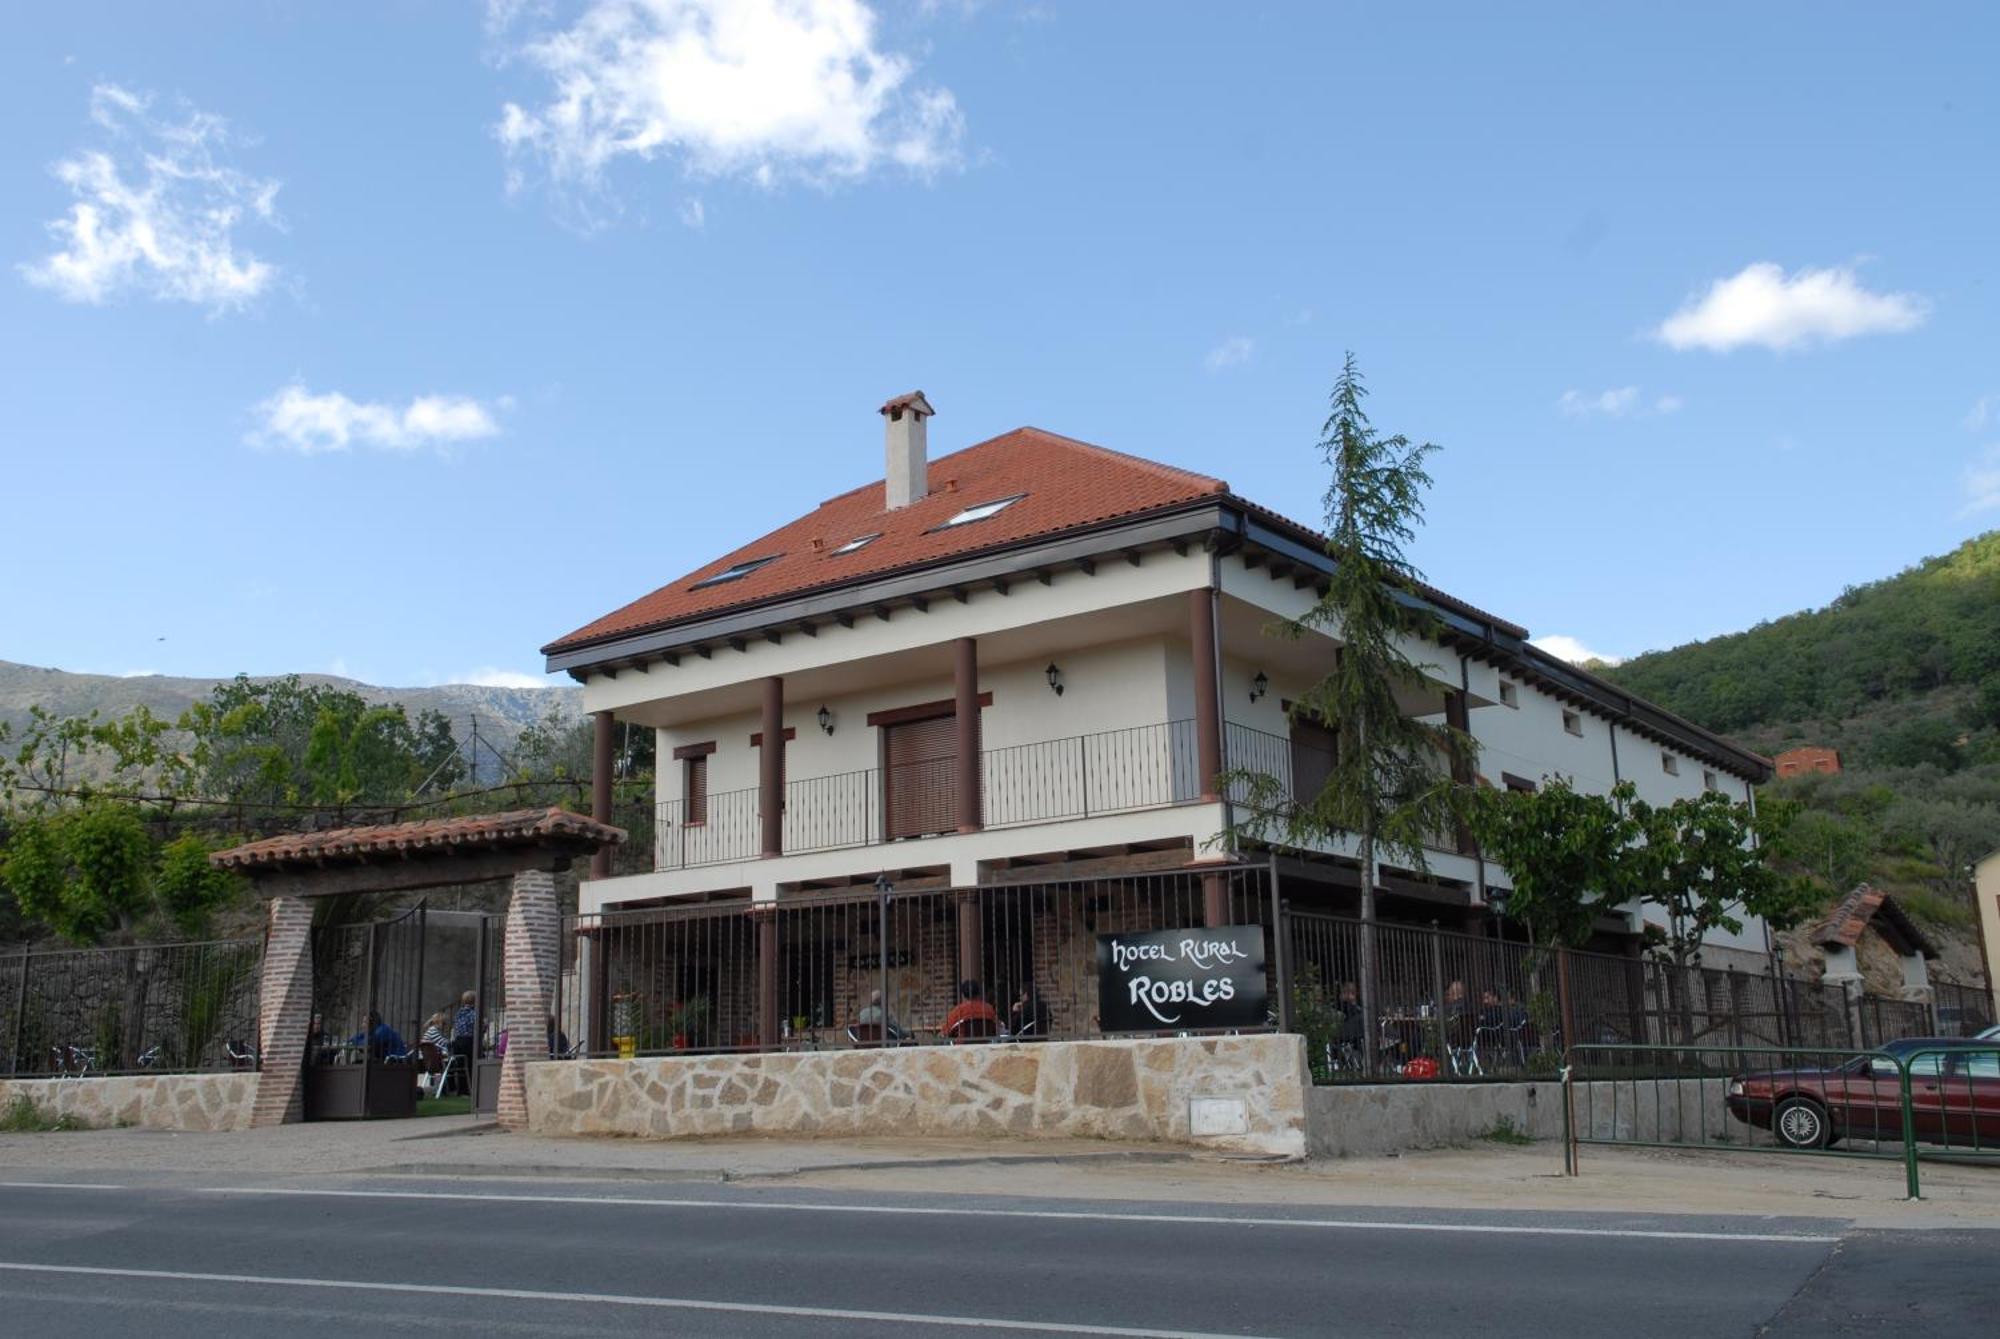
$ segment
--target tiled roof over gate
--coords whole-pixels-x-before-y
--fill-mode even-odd
[[[216,852],[209,859],[219,867],[246,874],[286,867],[354,864],[535,846],[567,847],[582,853],[625,841],[624,830],[553,807],[383,825],[362,826],[272,837]]]

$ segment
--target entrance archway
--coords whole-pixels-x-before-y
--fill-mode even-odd
[[[557,808],[397,824],[366,826],[274,837],[212,854],[213,864],[245,875],[269,905],[260,1010],[261,1069],[251,1125],[290,1123],[304,1118],[304,1073],[313,1008],[312,899],[335,896],[411,891],[508,877],[512,880],[504,929],[503,994],[508,1014],[517,1021],[501,1065],[496,1115],[504,1128],[525,1127],[525,1064],[547,1055],[543,1032],[554,996],[559,927],[553,876],[599,850],[624,842],[622,830]]]

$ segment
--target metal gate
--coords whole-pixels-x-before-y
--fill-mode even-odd
[[[422,1027],[418,1003],[422,998],[426,909],[422,902],[390,921],[317,927],[312,934],[313,1002],[305,1059],[305,1118],[311,1120],[414,1116],[417,1078],[412,1056]]]

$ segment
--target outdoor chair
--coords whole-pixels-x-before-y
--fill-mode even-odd
[[[1472,1019],[1462,1014],[1447,1017],[1443,1027],[1444,1044],[1452,1073],[1457,1076],[1484,1075],[1476,1044],[1478,1029],[1472,1026]]]
[[[1523,1067],[1526,1061],[1518,1054],[1517,1043],[1510,1037],[1510,1030],[1498,1023],[1479,1025],[1473,1032],[1471,1049],[1474,1063],[1479,1067],[1479,1073],[1484,1074],[1484,1060],[1489,1057],[1498,1062],[1504,1057],[1511,1068]]]
[[[432,1042],[420,1042],[414,1055],[425,1095],[433,1100],[441,1097],[448,1081],[455,1068],[459,1066],[462,1057],[455,1055],[448,1056]]]
[[[997,1037],[999,1030],[997,1019],[990,1018],[971,1017],[959,1019],[946,1033],[947,1039],[954,1044],[966,1041],[990,1041]]]
[[[233,1070],[255,1069],[258,1064],[258,1056],[254,1047],[236,1038],[225,1041],[225,1054]]]
[[[879,1046],[884,1044],[883,1028],[881,1023],[853,1023],[846,1026],[845,1033],[849,1041],[856,1046]]]

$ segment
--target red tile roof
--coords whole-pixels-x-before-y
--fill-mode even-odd
[[[1812,934],[1812,942],[1818,946],[1854,948],[1871,924],[1896,949],[1906,952],[1918,952],[1927,957],[1937,957],[1936,946],[1887,893],[1864,883],[1851,890],[1828,914]]]
[[[1021,428],[929,462],[929,496],[895,512],[885,509],[884,485],[879,479],[826,501],[810,513],[551,643],[543,652],[551,653],[720,611],[869,576],[875,576],[1226,494],[1225,482],[1032,428]],[[961,510],[1016,495],[1020,500],[989,518],[944,530],[935,528]],[[695,589],[696,584],[742,563],[776,554],[778,558],[735,580]],[[879,532],[880,538],[846,555],[834,552],[851,540]]]
[[[364,863],[376,858],[399,859],[412,855],[430,856],[458,852],[465,853],[550,844],[584,851],[624,842],[625,831],[553,807],[284,835],[247,843],[214,853],[208,858],[219,867],[245,873],[301,864]]]

